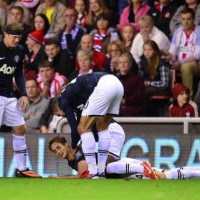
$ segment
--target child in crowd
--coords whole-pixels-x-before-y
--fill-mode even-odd
[[[131,25],[131,24],[127,24],[123,26],[121,33],[122,39],[124,43],[127,50],[127,52],[131,52],[130,51],[132,44],[133,41],[136,34],[136,30],[135,30],[134,26]]]
[[[144,78],[145,90],[144,92],[146,104],[145,103],[146,109],[146,115],[149,116],[158,116],[158,113],[156,108],[158,108],[158,107],[155,101],[151,100],[150,96],[157,95],[168,96],[170,93],[169,83],[170,67],[169,63],[164,60],[161,56],[161,53],[159,48],[157,44],[152,40],[148,40],[143,44],[143,49],[144,55],[141,56],[140,71]]]
[[[76,0],[75,2],[75,6],[74,6],[76,10],[78,13],[77,23],[80,27],[84,28],[86,25],[86,15],[87,17],[86,8],[86,1],[84,0]]]
[[[176,83],[172,89],[173,99],[173,103],[169,108],[169,113],[171,117],[198,117],[198,109],[196,103],[191,100],[190,97],[190,91],[185,85],[178,83]]]

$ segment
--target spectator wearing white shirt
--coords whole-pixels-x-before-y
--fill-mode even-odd
[[[189,8],[185,8],[185,9],[181,11],[181,18],[182,26],[176,30],[173,36],[169,52],[170,54],[169,58],[172,64],[172,68],[181,73],[182,83],[187,87],[188,87],[191,92],[191,96],[193,96],[193,76],[199,72],[200,68],[198,63],[200,58],[200,27],[195,25],[195,14],[193,10]]]
[[[147,15],[146,15],[142,17],[141,18],[139,21],[140,31],[135,37],[130,51],[137,64],[141,63],[140,62],[140,56],[144,55],[143,54],[143,45],[145,41],[149,40],[153,40],[158,46],[160,50],[169,50],[170,44],[170,42],[168,38],[164,33],[154,26],[153,18],[151,16]]]

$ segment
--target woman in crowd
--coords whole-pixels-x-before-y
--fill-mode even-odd
[[[142,76],[135,74],[132,70],[132,65],[133,59],[130,53],[124,53],[119,56],[118,65],[118,76],[124,87],[124,95],[122,100],[121,103],[120,111],[122,116],[142,116],[144,111],[143,93],[144,89],[144,81]]]
[[[43,30],[44,36],[44,38],[48,38],[49,37],[48,32],[50,25],[48,20],[45,14],[37,14],[34,18],[34,30]]]
[[[146,115],[151,114],[151,109],[152,109],[156,108],[152,105],[151,106],[152,101],[150,99],[151,96],[156,95],[168,95],[170,94],[169,85],[169,79],[170,65],[163,59],[162,59],[160,51],[158,46],[154,41],[150,40],[149,40],[144,43],[143,47],[143,51],[144,53],[141,57],[141,61],[140,65],[141,65],[140,69],[140,73],[143,75],[144,79],[145,90],[144,93],[146,101]]]
[[[131,47],[131,51],[130,51],[133,57],[138,65],[140,64],[140,57],[143,53],[143,46],[144,42],[148,40],[152,40],[155,41],[158,46],[160,50],[164,50],[168,51],[170,46],[170,42],[168,38],[164,33],[154,26],[154,21],[152,17],[148,15],[144,15],[146,16],[141,17],[139,21],[140,28],[140,32],[138,33],[137,34],[134,39]]]
[[[108,73],[115,74],[117,73],[117,69],[118,59],[121,54],[126,52],[126,49],[123,42],[121,40],[117,40],[112,42],[111,42],[108,47],[108,58],[106,62],[105,69],[106,72]]]
[[[120,18],[119,27],[120,29],[124,27],[123,26],[129,23],[133,25],[138,33],[139,29],[140,30],[138,22],[140,18],[148,13],[149,10],[150,12],[151,7],[146,4],[143,0],[130,0],[130,1],[129,5],[125,8],[124,9],[122,13]]]
[[[90,33],[95,27],[96,23],[96,19],[99,14],[104,13],[108,15],[109,15],[111,24],[110,25],[114,27],[115,27],[118,22],[118,18],[116,14],[110,11],[106,6],[104,2],[104,0],[89,0],[89,9],[88,14],[86,18],[86,25],[87,23],[86,29],[87,27],[87,32]]]

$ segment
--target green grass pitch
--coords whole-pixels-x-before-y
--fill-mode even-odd
[[[96,180],[62,179],[51,179],[43,178],[45,179],[4,178],[0,178],[0,199],[3,200],[130,200],[195,200],[199,200],[200,198],[199,190],[200,186],[200,180],[195,179],[193,180],[138,180],[106,179]]]

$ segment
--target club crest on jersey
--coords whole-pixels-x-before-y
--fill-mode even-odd
[[[17,54],[14,58],[14,60],[17,64],[19,62],[20,58],[19,54],[18,56]]]

